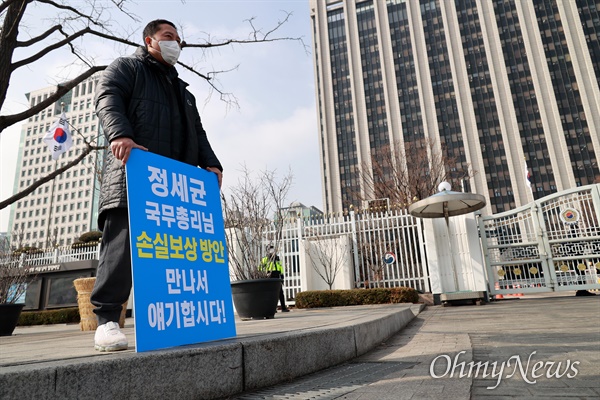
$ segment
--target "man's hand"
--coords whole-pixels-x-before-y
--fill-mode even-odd
[[[208,167],[205,169],[216,174],[217,175],[219,188],[221,188],[222,184],[222,173],[218,168],[212,167]]]
[[[118,138],[113,140],[110,145],[111,150],[116,159],[120,160],[124,166],[125,165],[130,155],[132,149],[135,148],[141,149],[148,152],[148,149],[140,145],[136,144],[133,140],[129,138],[124,137],[122,138]]]

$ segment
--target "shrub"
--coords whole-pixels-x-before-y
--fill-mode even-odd
[[[102,236],[102,232],[98,231],[90,231],[84,233],[71,244],[71,247],[77,247],[85,245],[94,245],[98,244],[101,240]]]
[[[78,239],[78,241],[85,243],[92,242],[99,242],[102,237],[102,232],[98,231],[88,231],[90,232],[83,233]]]
[[[401,303],[408,302],[417,303],[419,300],[419,295],[418,291],[412,288],[402,287],[392,288],[390,292],[390,303]]]
[[[20,316],[17,325],[20,326],[43,325],[48,324],[73,323],[80,323],[79,307],[73,307],[71,308],[66,308],[53,310],[31,311],[23,311]]]
[[[377,304],[400,303],[416,303],[419,299],[417,290],[406,287],[399,287],[397,288],[352,289],[350,290],[333,290],[311,291],[297,293],[295,300],[297,308],[310,308],[329,307],[358,305]]]
[[[36,248],[38,247],[30,246],[24,246],[20,248],[13,251],[12,255],[15,256],[19,256],[24,253],[27,254],[36,254],[43,253],[43,250]]]

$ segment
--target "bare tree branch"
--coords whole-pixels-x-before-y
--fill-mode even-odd
[[[96,66],[91,68],[77,77],[71,80],[57,86],[56,92],[44,100],[27,110],[17,114],[0,116],[0,133],[5,129],[15,123],[23,120],[35,115],[54,103],[80,83],[91,76],[95,73],[103,70],[108,66],[104,65],[105,66]]]
[[[82,18],[90,23],[94,25],[100,26],[102,27],[103,25],[88,15],[83,13],[76,9],[72,7],[66,5],[60,4],[50,0],[37,0],[38,2],[47,4],[59,9],[65,10],[78,16]]]
[[[5,257],[1,260],[2,266],[0,269],[0,304],[13,304],[23,300],[20,300],[26,292],[28,285],[26,284],[35,278],[35,275],[30,275],[30,270],[21,263],[22,258],[21,254],[11,255]],[[37,249],[32,249],[30,250],[34,251]]]
[[[23,1],[21,0],[3,0],[3,1],[0,5],[0,13],[1,15],[4,11],[6,9],[12,4],[18,1]]]
[[[84,6],[89,6],[86,12],[83,7],[74,7],[56,0],[3,0],[0,4],[0,12],[2,16],[0,32],[0,107],[4,106],[12,73],[19,68],[30,65],[58,49],[68,46],[75,60],[71,60],[71,65],[89,67],[86,71],[66,82],[58,84],[54,93],[47,98],[22,112],[0,116],[0,134],[9,126],[34,116],[58,101],[76,86],[96,73],[105,69],[107,65],[95,65],[78,46],[78,40],[90,37],[97,37],[109,42],[134,47],[140,45],[109,29],[111,19],[104,21],[100,18],[107,9],[106,4],[93,0],[84,1]],[[33,3],[40,3],[48,6],[57,12],[55,21],[44,26],[52,26],[44,32],[27,40],[18,40],[19,32],[26,8]],[[282,41],[301,41],[306,52],[307,47],[301,38],[285,37],[278,38],[273,36],[291,17],[292,13],[286,13],[285,18],[264,34],[255,27],[253,20],[249,20],[252,32],[247,40],[231,39],[216,43],[186,44],[186,47],[213,48],[222,47],[236,43],[241,44]],[[184,68],[209,83],[209,99],[215,92],[229,107],[238,105],[237,98],[231,93],[224,91],[217,83],[216,75],[236,70],[237,66],[232,69],[202,73],[193,66],[178,63]],[[56,176],[76,164],[92,151],[102,149],[86,144],[86,149],[79,157],[53,173],[39,180],[23,191],[0,203],[1,209],[28,195],[41,185],[51,180]],[[41,50],[13,63],[13,55],[16,48],[28,49],[32,46],[40,46]],[[111,0],[112,5],[131,18],[137,21],[137,17],[126,9],[127,0]],[[43,42],[52,40],[55,33],[62,35],[61,39],[42,48]]]
[[[137,47],[137,43],[110,33],[101,32],[88,27],[69,34],[61,24],[56,25],[37,37],[28,41],[17,42],[18,27],[26,7],[33,0],[11,0],[2,2],[2,8],[7,10],[0,36],[0,106],[4,103],[11,74],[14,70],[39,60],[54,50],[67,45],[71,48],[71,52],[86,65],[95,72],[103,70],[107,66],[95,66],[89,61],[85,60],[77,49],[70,44],[76,39],[81,38],[87,35],[91,35],[114,42]],[[294,14],[285,12],[285,18],[264,34],[254,26],[254,18],[248,20],[252,30],[247,40],[233,39],[215,43],[194,44],[186,43],[186,47],[199,47],[206,48],[227,46],[235,43],[242,44],[292,40],[301,42],[306,52],[308,48],[301,38],[284,37],[278,38],[273,38],[273,33],[279,30],[289,19]],[[226,70],[214,71],[204,74],[200,72],[193,66],[178,63],[184,68],[207,82],[210,86],[209,95],[206,101],[210,100],[214,92],[219,93],[219,99],[224,102],[230,107],[238,107],[238,100],[232,93],[222,90],[215,82],[215,75],[233,71],[237,66]],[[14,63],[11,62],[13,52],[16,47],[25,46],[38,43],[58,31],[63,35],[64,39],[45,48],[34,55]],[[0,116],[0,132],[12,124],[35,115],[69,90],[59,90],[53,98],[38,104],[29,110],[18,114]],[[104,27],[105,25],[89,15],[76,10],[69,6],[64,6],[51,0],[38,1],[69,12],[73,12],[76,17],[84,19],[94,25]],[[137,18],[125,9],[126,0],[113,0],[112,3],[122,12],[134,19]],[[85,73],[67,83],[60,86],[71,89],[90,75]],[[95,2],[90,2],[94,8],[99,7]]]
[[[183,67],[183,68],[200,77],[206,80],[210,87],[208,95],[206,98],[205,103],[208,103],[212,97],[213,93],[216,92],[219,94],[219,99],[224,102],[227,106],[227,112],[231,108],[239,108],[239,103],[237,97],[233,93],[225,92],[220,88],[216,84],[216,75],[233,71],[238,69],[239,65],[227,70],[219,71],[212,71],[205,75],[196,70],[194,67],[188,65],[181,62],[177,63]]]
[[[405,208],[415,200],[422,199],[436,193],[438,184],[443,181],[449,181],[456,186],[473,175],[469,168],[468,164],[459,164],[455,159],[445,156],[445,152],[439,149],[435,142],[427,139],[412,143],[397,143],[393,146],[383,146],[372,153],[371,164],[363,163],[359,173],[359,179],[365,182],[365,194],[355,193],[355,197],[364,203],[368,203],[375,200],[388,199],[391,206]]]
[[[275,253],[279,252],[282,238],[283,220],[281,211],[293,181],[291,171],[279,180],[274,171],[262,171],[257,178],[253,177],[251,172],[244,166],[242,170],[243,174],[239,181],[237,186],[233,187],[229,196],[222,194],[222,200],[225,222],[229,261],[236,280],[256,279],[266,277],[267,271],[263,271],[259,268],[267,243],[275,247]]]
[[[51,35],[53,33],[61,29],[63,27],[60,25],[55,25],[49,29],[45,32],[27,41],[17,41],[16,43],[16,47],[27,47],[39,42],[45,39]]]
[[[57,176],[61,174],[77,164],[90,153],[95,150],[101,150],[107,148],[102,146],[93,146],[86,143],[86,147],[78,157],[48,175],[41,178],[33,183],[22,191],[0,202],[0,210],[30,194],[42,185],[53,180]]]
[[[311,235],[311,239],[306,241],[308,249],[309,259],[314,270],[328,286],[329,290],[332,290],[336,277],[343,267],[345,261],[350,251],[347,243],[339,243],[344,241],[345,236],[330,236],[326,237],[321,235]]]
[[[3,23],[0,32],[0,109],[4,103],[6,96],[12,71],[10,67],[17,39],[19,25],[23,17],[27,3],[25,0],[10,2],[4,17]]]
[[[13,71],[25,65],[33,63],[52,51],[62,47],[67,44],[72,42],[76,39],[85,35],[90,34],[117,42],[133,46],[138,46],[137,43],[100,32],[94,30],[88,27],[69,35],[64,31],[62,27],[59,27],[59,31],[65,36],[65,39],[54,44],[48,46],[36,54],[30,57],[14,63],[10,66]]]
[[[245,20],[251,26],[252,31],[249,35],[249,39],[227,39],[220,42],[192,43],[185,43],[185,47],[196,48],[209,48],[222,47],[234,44],[241,44],[260,43],[284,41],[296,41],[300,42],[306,52],[309,53],[310,46],[306,45],[302,37],[296,38],[289,37],[271,38],[270,36],[281,28],[286,23],[293,14],[290,12],[285,12],[286,16],[282,21],[278,21],[275,27],[270,30],[264,35],[261,30],[256,28],[254,24],[255,17]]]

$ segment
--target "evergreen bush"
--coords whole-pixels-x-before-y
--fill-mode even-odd
[[[71,245],[73,248],[86,245],[94,245],[98,244],[101,240],[102,236],[102,232],[98,231],[89,231],[84,233],[75,240]]]
[[[18,321],[17,326],[25,326],[40,325],[53,324],[76,323],[80,323],[79,307],[70,307],[72,308],[67,308],[52,310],[30,311],[23,311],[20,316]]]
[[[329,290],[300,292],[296,294],[295,300],[297,308],[309,308],[330,307],[360,305],[396,303],[417,303],[419,300],[418,291],[412,288],[404,287],[399,287],[395,288],[384,288],[362,289],[340,290]]]

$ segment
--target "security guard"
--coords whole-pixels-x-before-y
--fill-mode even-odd
[[[268,255],[262,258],[261,263],[260,269],[268,272],[268,278],[280,278],[282,281],[282,286],[279,297],[281,306],[281,312],[289,312],[289,310],[285,304],[285,297],[283,289],[283,284],[284,278],[283,267],[280,260],[278,255],[276,254],[275,249],[271,244],[267,249],[268,251]]]

